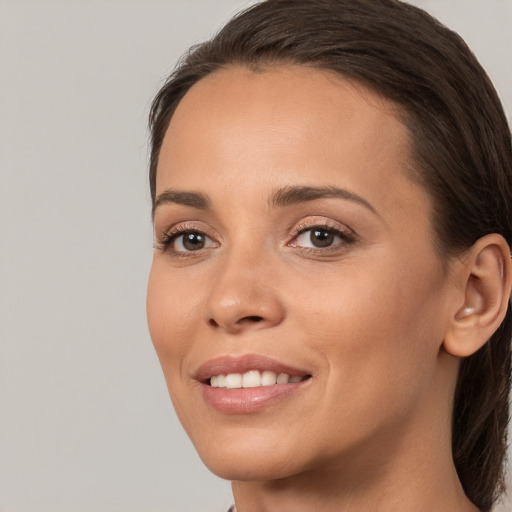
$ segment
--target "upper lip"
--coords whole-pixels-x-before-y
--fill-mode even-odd
[[[303,376],[310,375],[308,371],[294,367],[263,355],[250,354],[239,356],[223,356],[211,359],[201,365],[195,373],[194,378],[199,381],[203,382],[216,375],[224,375],[236,373],[244,373],[251,370],[268,371],[272,371],[277,374],[284,373],[290,376]]]

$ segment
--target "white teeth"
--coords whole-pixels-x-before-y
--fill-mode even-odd
[[[238,373],[223,375],[215,375],[210,378],[210,384],[212,387],[216,387],[232,389],[245,388],[252,388],[262,386],[270,386],[276,384],[300,383],[305,378],[300,376],[293,376],[291,378],[288,374],[282,373],[277,376],[275,372],[269,371],[265,371],[261,372],[256,370],[252,370],[242,374]]]
[[[210,385],[213,387],[226,387],[226,376],[224,375],[220,375],[216,376],[212,376],[210,380]]]
[[[276,381],[277,377],[275,373],[271,371],[264,371],[261,375],[261,385],[263,386],[267,386],[276,384]]]
[[[284,373],[282,373],[277,376],[277,384],[287,384],[289,381],[289,375]]]
[[[242,387],[244,388],[259,387],[261,384],[261,377],[259,371],[253,370],[255,371],[250,371],[243,374],[242,379]]]
[[[242,374],[228,374],[227,376],[226,374],[225,386],[226,388],[231,389],[241,388],[242,386]]]

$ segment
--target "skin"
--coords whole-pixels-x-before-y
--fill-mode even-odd
[[[156,247],[148,285],[147,311],[151,336],[162,366],[176,412],[205,464],[216,474],[232,481],[238,512],[282,510],[307,511],[476,511],[462,491],[452,463],[450,433],[451,402],[460,360],[445,349],[445,338],[458,348],[453,319],[469,314],[468,297],[486,304],[478,293],[466,293],[474,257],[445,261],[436,251],[431,220],[432,205],[426,192],[408,176],[411,163],[409,137],[392,104],[361,86],[320,70],[297,67],[279,67],[257,72],[235,67],[209,75],[190,89],[178,106],[165,136],[158,164],[157,197],[170,190],[200,193],[208,198],[209,208],[160,201],[154,217]],[[262,354],[307,371],[312,377],[300,392],[252,414],[234,415],[217,412],[203,401],[194,373],[201,364],[216,356]],[[276,191],[294,187],[341,187],[365,201],[327,196],[278,206],[271,203]],[[207,242],[203,250],[187,251],[178,235],[166,249],[161,243],[166,234],[177,228],[204,232]],[[351,234],[350,242],[336,236],[330,248],[313,247],[308,229],[318,226]]]

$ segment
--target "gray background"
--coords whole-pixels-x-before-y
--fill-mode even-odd
[[[205,39],[247,1],[233,0],[102,0],[0,0],[0,489],[0,512],[181,512],[222,511],[230,501],[229,485],[205,471],[172,412],[163,378],[145,327],[145,287],[152,249],[149,194],[146,179],[146,119],[150,99],[179,56],[191,44]],[[493,79],[512,118],[512,66],[506,67],[512,52],[512,0],[416,0],[465,37]]]

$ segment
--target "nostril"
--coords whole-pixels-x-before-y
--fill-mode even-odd
[[[248,315],[237,319],[236,318],[226,322],[220,321],[220,322],[211,317],[208,321],[209,325],[214,328],[218,328],[222,327],[228,329],[233,328],[237,330],[244,326],[248,326],[252,324],[256,324],[264,321],[264,317],[257,315]]]
[[[247,316],[242,318],[236,323],[242,323],[246,321],[251,322],[257,323],[263,321],[263,317],[259,316]]]

